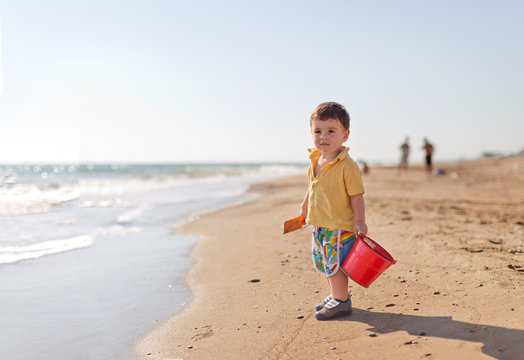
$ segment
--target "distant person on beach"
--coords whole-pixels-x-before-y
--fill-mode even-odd
[[[332,102],[319,104],[311,116],[310,124],[313,141],[315,148],[309,149],[311,162],[308,172],[309,187],[301,207],[301,215],[306,219],[306,223],[313,225],[312,253],[315,269],[327,277],[330,293],[322,302],[316,305],[315,317],[320,321],[351,314],[352,310],[351,298],[348,292],[348,276],[340,269],[343,262],[356,240],[355,234],[359,233],[365,235],[368,230],[365,220],[364,190],[361,172],[357,164],[348,154],[348,148],[342,145],[348,139],[350,132],[349,128],[350,118],[348,113],[342,105]]]
[[[426,172],[427,170],[428,175],[431,175],[433,167],[432,162],[432,157],[434,150],[433,144],[429,143],[428,138],[424,138],[424,142],[423,149],[425,152]]]
[[[407,172],[408,166],[408,160],[410,148],[409,143],[409,137],[406,137],[405,141],[404,142],[400,147],[401,151],[401,159],[399,164],[398,167],[399,170],[406,170]]]
[[[370,169],[369,168],[368,164],[364,161],[360,162],[362,163],[362,173],[366,175],[369,174]]]

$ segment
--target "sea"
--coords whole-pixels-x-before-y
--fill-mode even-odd
[[[14,360],[36,359],[71,360],[136,359],[132,345],[142,336],[171,316],[182,310],[192,297],[184,277],[194,261],[189,255],[192,247],[199,240],[198,236],[177,233],[177,226],[211,211],[253,200],[256,195],[246,191],[254,183],[307,172],[304,164],[71,164],[25,165],[0,165],[0,358]]]

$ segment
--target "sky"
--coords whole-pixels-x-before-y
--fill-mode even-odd
[[[479,157],[484,152],[517,153],[524,149],[524,2],[520,1],[290,1],[248,1],[106,0],[72,1],[0,0],[0,163],[87,163],[307,162],[307,148],[313,146],[309,126],[310,114],[320,102],[335,101],[344,105],[351,115],[350,154],[354,159],[393,164],[400,159],[400,144],[409,135],[412,162],[423,162],[422,140],[426,136],[434,145],[436,162]]]

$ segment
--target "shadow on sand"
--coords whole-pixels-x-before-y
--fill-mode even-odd
[[[353,308],[353,314],[349,317],[340,318],[341,321],[357,321],[368,324],[372,327],[369,330],[377,333],[384,334],[400,331],[407,331],[410,335],[419,336],[422,332],[428,337],[436,337],[459,340],[483,343],[482,352],[497,359],[502,359],[506,360],[515,359],[522,359],[524,355],[524,330],[514,329],[488,325],[476,324],[453,320],[450,316],[422,316],[372,312]]]

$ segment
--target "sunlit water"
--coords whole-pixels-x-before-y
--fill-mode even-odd
[[[193,236],[176,234],[175,227],[195,215],[246,200],[246,190],[250,184],[282,176],[304,173],[304,166],[298,165],[138,165],[118,166],[102,165],[0,166],[0,358],[19,359],[132,359],[131,345],[135,340],[163,320],[181,310],[191,296],[184,282],[184,276],[192,261],[188,256],[190,249],[198,239]]]

